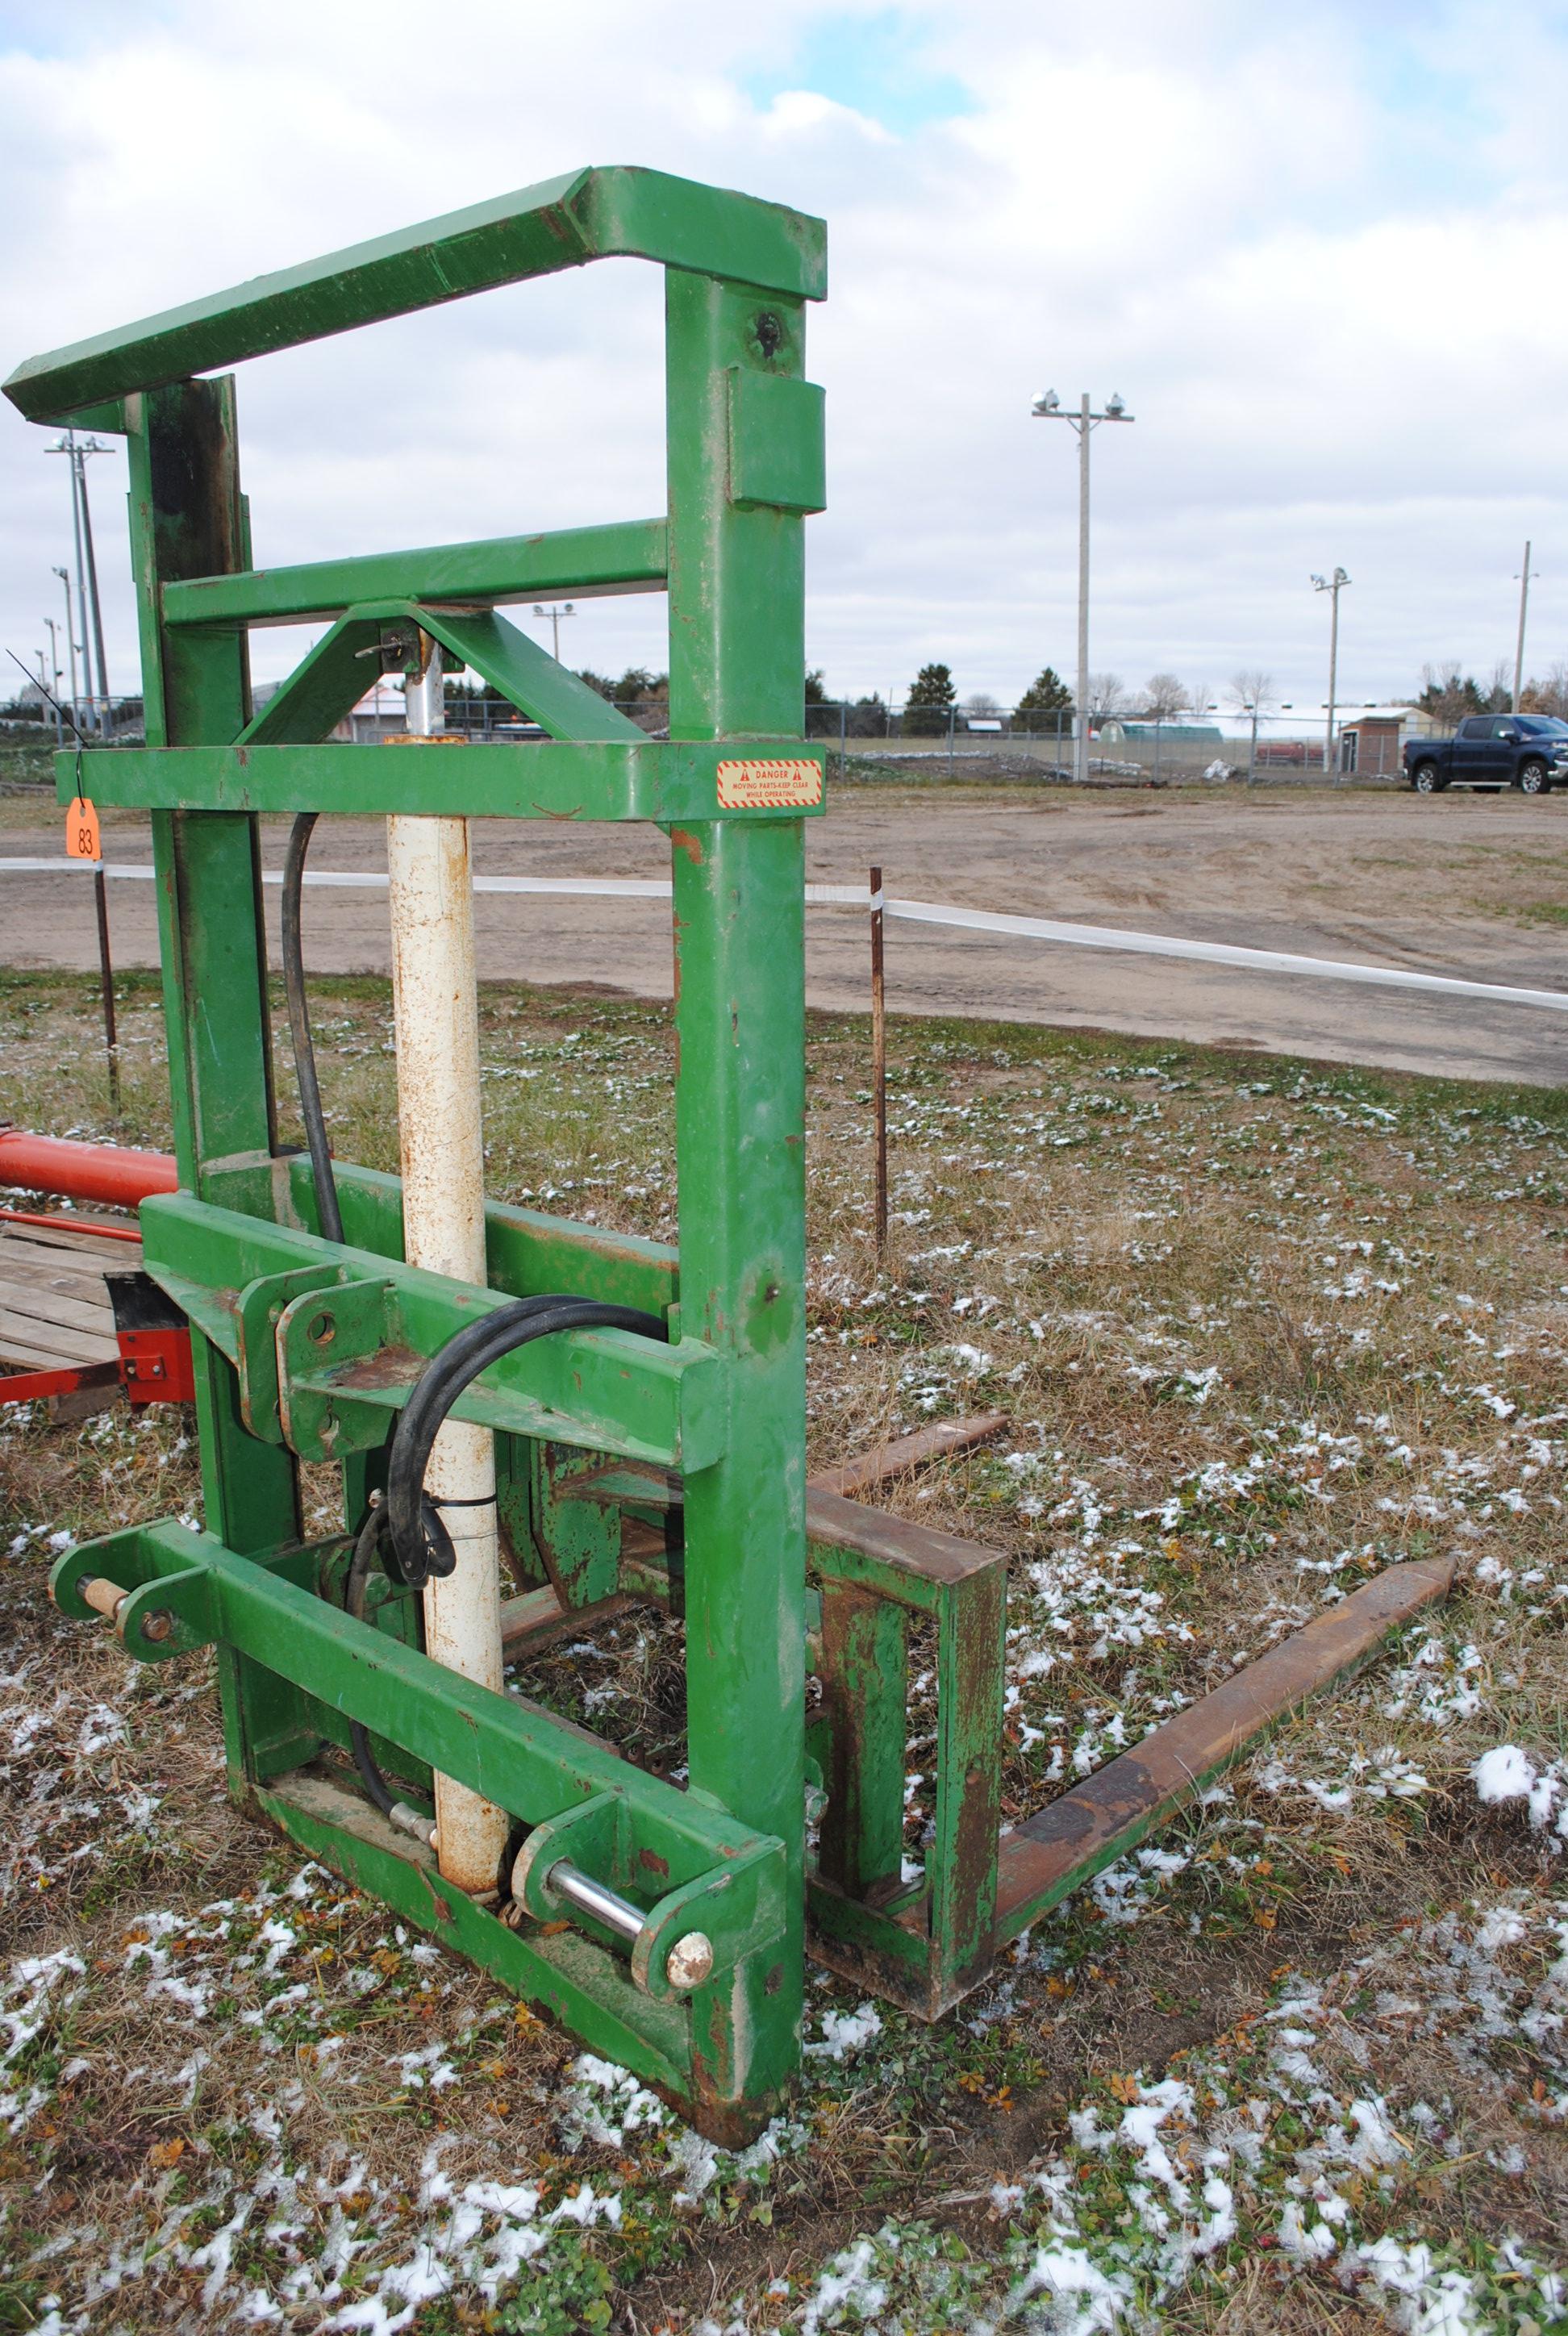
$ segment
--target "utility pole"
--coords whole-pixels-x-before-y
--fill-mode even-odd
[[[68,651],[70,686],[70,700],[73,723],[79,723],[81,711],[78,690],[76,658],[76,645],[72,618],[70,574],[65,567],[54,567],[53,572],[62,581],[64,597],[64,620]]]
[[[1333,774],[1334,763],[1338,642],[1340,591],[1352,581],[1342,567],[1336,566],[1330,577],[1314,574],[1310,579],[1315,590],[1331,594],[1331,616],[1329,689],[1323,767],[1325,777]]]
[[[107,728],[108,686],[101,608],[86,481],[86,460],[93,454],[113,453],[112,446],[91,436],[78,443],[73,430],[68,429],[64,437],[48,451],[67,455],[72,473],[77,584],[85,693],[91,705],[93,697],[93,653],[96,652],[98,728]],[[90,632],[88,618],[90,598],[93,623]]]
[[[556,661],[560,662],[560,647],[559,627],[562,617],[570,618],[575,614],[574,604],[568,603],[560,605],[552,604],[547,607],[538,604],[534,604],[533,612],[536,618],[549,618],[552,628],[552,655]]]
[[[1051,389],[1036,399],[1030,410],[1035,418],[1064,419],[1077,433],[1079,443],[1079,556],[1077,633],[1077,677],[1075,714],[1075,778],[1079,784],[1086,782],[1088,774],[1088,719],[1090,481],[1090,437],[1093,429],[1102,422],[1133,422],[1119,394],[1110,396],[1103,412],[1094,413],[1088,393],[1082,395],[1078,410],[1064,409],[1057,393]]]
[[[1521,588],[1516,647],[1511,711],[1517,716],[1521,709],[1524,647],[1529,583],[1532,579],[1531,562],[1532,543],[1526,540],[1522,569],[1519,578]]]

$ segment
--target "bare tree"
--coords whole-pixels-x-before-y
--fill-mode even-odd
[[[982,691],[971,693],[965,702],[964,710],[967,714],[982,716],[995,716],[1001,710],[998,700],[991,694]]]
[[[1193,714],[1202,716],[1214,705],[1215,692],[1213,687],[1206,679],[1194,682],[1189,686],[1187,692],[1188,704]]]
[[[1559,660],[1550,667],[1543,679],[1532,678],[1524,688],[1521,710],[1568,720],[1568,663]]]
[[[1242,669],[1234,674],[1228,684],[1227,694],[1232,706],[1238,711],[1261,715],[1271,710],[1275,702],[1275,685],[1271,673],[1260,669]]]
[[[1174,720],[1191,708],[1188,692],[1177,676],[1171,673],[1158,672],[1150,676],[1143,690],[1141,710],[1146,717],[1158,721]]]
[[[1113,673],[1100,673],[1088,676],[1088,710],[1091,722],[1125,712],[1128,703],[1128,693],[1120,676]]]

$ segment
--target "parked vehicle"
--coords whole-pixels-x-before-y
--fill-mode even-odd
[[[1495,788],[1511,784],[1528,794],[1545,794],[1557,784],[1568,784],[1568,721],[1535,715],[1466,716],[1451,740],[1414,739],[1404,745],[1404,766],[1415,792],[1423,795],[1441,792],[1454,784]]]

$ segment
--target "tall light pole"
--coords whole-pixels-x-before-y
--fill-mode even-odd
[[[1083,394],[1078,410],[1063,409],[1058,394],[1052,389],[1035,399],[1030,411],[1035,417],[1066,420],[1077,433],[1079,442],[1079,559],[1077,655],[1075,732],[1075,777],[1079,784],[1086,783],[1088,773],[1088,628],[1090,494],[1090,439],[1093,429],[1102,422],[1133,422],[1119,394],[1112,394],[1102,413],[1092,412],[1090,395]]]
[[[1323,767],[1325,777],[1332,774],[1334,760],[1338,642],[1340,591],[1352,581],[1342,567],[1336,566],[1329,577],[1314,574],[1310,579],[1315,590],[1331,594],[1331,617],[1329,689]]]
[[[562,617],[570,618],[576,613],[572,603],[560,605],[552,604],[549,606],[535,604],[532,611],[536,618],[549,618],[552,627],[552,655],[559,663],[560,652],[559,624]]]
[[[46,617],[44,620],[50,636],[50,689],[54,704],[53,708],[57,744],[63,745],[63,725],[58,703],[62,676],[58,660],[57,624],[55,619]]]
[[[1527,539],[1524,548],[1523,565],[1519,577],[1521,588],[1516,648],[1511,710],[1516,716],[1521,709],[1524,646],[1529,584],[1532,579],[1531,560],[1532,545]]]
[[[72,618],[70,573],[65,567],[54,567],[53,572],[62,581],[64,597],[64,625],[67,641],[70,685],[70,700],[73,723],[77,720],[81,711],[78,693],[75,638]]]
[[[108,689],[102,617],[86,480],[86,461],[91,455],[114,452],[112,447],[91,435],[78,443],[74,431],[68,429],[63,438],[47,451],[68,455],[73,482],[73,512],[75,535],[76,569],[85,694],[90,703],[93,699],[93,655],[96,651],[99,714],[98,727],[106,728]],[[88,618],[89,596],[91,600],[93,625],[90,632]]]

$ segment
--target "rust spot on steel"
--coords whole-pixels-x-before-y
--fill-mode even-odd
[[[701,840],[693,831],[673,827],[669,832],[672,849],[685,853],[695,866],[701,866],[703,862],[703,852]]]
[[[405,1345],[380,1348],[374,1353],[346,1364],[329,1373],[332,1387],[346,1391],[355,1389],[381,1390],[414,1383],[424,1368],[424,1358]]]
[[[1007,1424],[1006,1415],[994,1412],[944,1423],[900,1437],[838,1467],[814,1472],[807,1481],[811,1489],[851,1496],[881,1484],[928,1462],[974,1447],[999,1432]]]
[[[416,1869],[431,1900],[436,1919],[440,1922],[450,1923],[455,1920],[455,1910],[443,1892],[437,1889],[427,1870],[422,1865]]]
[[[1003,1838],[998,1848],[998,1932],[1005,1940],[1023,1925],[1011,1918],[1026,1907],[1037,1913],[1088,1879],[1113,1857],[1128,1850],[1236,1758],[1251,1740],[1300,1707],[1312,1693],[1348,1676],[1373,1653],[1388,1632],[1406,1622],[1423,1606],[1447,1596],[1456,1561],[1446,1559],[1396,1564],[1254,1662]]]

